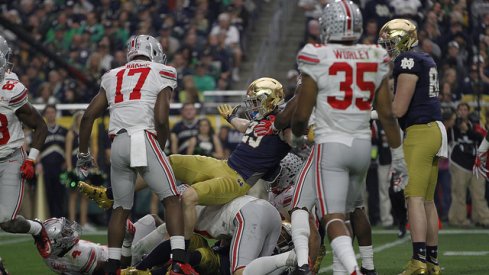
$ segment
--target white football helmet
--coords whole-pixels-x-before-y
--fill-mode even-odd
[[[51,218],[43,222],[43,224],[46,230],[51,244],[52,250],[52,254],[58,256],[63,253],[65,253],[80,241],[81,229],[80,225],[76,222],[67,219],[63,217],[60,218]]]
[[[274,181],[271,185],[270,191],[276,194],[278,194],[288,187],[294,184],[294,179],[299,172],[302,166],[302,160],[296,155],[292,153],[288,153],[280,162],[281,168],[281,172],[276,181]]]
[[[14,65],[10,62],[11,52],[12,52],[10,46],[9,48],[8,43],[6,39],[2,36],[0,36],[0,53],[3,54],[3,55],[6,60],[6,64],[7,64],[6,70],[11,70],[13,66]]]
[[[154,37],[147,35],[137,35],[130,39],[127,45],[127,62],[131,61],[137,56],[145,56],[149,58],[153,62],[164,64],[166,63],[166,56],[163,52],[161,44]]]
[[[356,41],[361,37],[363,30],[363,19],[359,7],[351,1],[343,0],[337,0],[331,3],[330,3],[324,8],[319,20],[321,31],[321,40],[324,44],[331,41],[339,42],[344,41]]]
[[[0,52],[0,82],[2,82],[4,80],[6,71],[7,71],[8,64],[6,59],[3,53]]]

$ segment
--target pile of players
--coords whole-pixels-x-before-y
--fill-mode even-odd
[[[108,107],[110,111],[109,133],[112,137],[111,188],[93,187],[81,182],[80,189],[103,206],[113,208],[108,230],[108,248],[79,240],[79,229],[76,223],[61,218],[47,220],[42,224],[16,217],[17,205],[4,195],[4,177],[11,174],[18,179],[33,176],[33,163],[45,135],[45,127],[37,112],[25,101],[25,88],[8,74],[5,55],[0,55],[0,65],[3,80],[1,94],[8,104],[0,105],[2,143],[0,150],[2,228],[10,232],[29,232],[35,236],[37,247],[52,269],[60,273],[79,274],[231,274],[311,274],[317,272],[323,252],[321,232],[328,237],[333,253],[333,274],[375,274],[370,224],[362,208],[365,179],[370,162],[371,136],[369,121],[374,107],[385,130],[392,153],[392,182],[404,188],[411,230],[413,256],[401,274],[442,274],[437,260],[438,238],[437,216],[433,201],[438,159],[447,155],[438,99],[438,82],[436,65],[430,56],[418,50],[416,28],[410,21],[402,19],[390,20],[380,31],[379,46],[355,44],[362,32],[362,16],[358,7],[350,1],[335,1],[326,6],[320,19],[322,44],[307,44],[296,56],[301,75],[295,96],[281,109],[284,96],[282,85],[273,78],[259,78],[248,86],[243,107],[219,106],[219,112],[231,125],[244,134],[242,141],[227,160],[198,156],[171,155],[167,158],[162,150],[169,136],[168,112],[172,90],[176,87],[176,70],[164,64],[165,56],[159,43],[149,35],[137,35],[128,42],[127,65],[109,71],[102,77],[100,90],[88,107],[81,121],[77,170],[82,179],[93,166],[93,159],[87,148],[93,123]],[[133,202],[135,181],[138,173],[165,206],[165,223],[152,216],[146,216],[133,225],[127,221]],[[19,120],[34,129],[33,147],[26,161],[19,145],[22,138]],[[305,134],[314,129],[314,143],[306,160],[302,160],[289,151],[309,150]],[[352,243],[352,235],[358,240],[362,264],[357,263]],[[390,92],[388,81],[393,62],[394,98]],[[203,237],[219,240],[211,249]],[[403,143],[400,128],[405,132]]]

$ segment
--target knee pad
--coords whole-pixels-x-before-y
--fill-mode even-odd
[[[155,226],[155,221],[152,215],[150,214],[148,214],[138,220],[135,224],[141,224],[147,226],[151,226],[151,225]]]

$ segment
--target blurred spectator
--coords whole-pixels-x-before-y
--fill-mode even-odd
[[[209,74],[207,66],[201,62],[199,62],[196,67],[196,71],[194,75],[193,74],[193,78],[195,85],[195,86],[199,92],[199,93],[203,93],[205,91],[210,91],[215,90],[216,86],[215,79]]]
[[[185,103],[193,103],[202,102],[203,100],[203,96],[198,90],[195,85],[194,80],[194,78],[190,75],[188,75],[183,77],[183,89],[179,91],[178,96],[180,102]]]
[[[364,25],[371,20],[375,20],[379,28],[381,27],[388,21],[392,18],[394,10],[389,4],[388,0],[373,0],[367,2],[363,11],[364,19]]]
[[[239,81],[239,67],[241,63],[242,53],[240,46],[240,38],[238,29],[235,26],[231,25],[231,19],[229,13],[220,13],[218,20],[218,25],[214,26],[211,31],[211,35],[216,35],[221,33],[225,33],[225,40],[224,42],[226,46],[230,47],[233,54],[233,58],[232,81]]]
[[[438,162],[438,182],[435,191],[435,203],[437,207],[440,219],[443,221],[448,221],[448,212],[450,208],[451,202],[451,177],[449,167],[449,159],[445,158],[440,158]],[[447,134],[452,132],[455,125],[456,119],[456,113],[454,108],[447,108],[442,111],[442,118],[444,126],[447,130]]]
[[[297,70],[293,69],[287,72],[287,78],[285,96],[285,102],[286,102],[293,97],[294,94],[297,87],[297,83],[299,78],[299,73]]]
[[[300,7],[304,12],[304,16],[306,17],[305,28],[305,37],[307,36],[307,32],[308,26],[310,20],[317,19],[321,16],[323,8],[327,5],[328,0],[299,0],[298,3],[298,7]]]
[[[398,17],[402,18],[411,19],[419,23],[420,19],[421,20],[420,16],[422,7],[422,4],[420,0],[391,0],[390,2],[390,6],[394,9],[394,13],[395,17],[400,18]]]
[[[87,219],[88,215],[88,199],[84,196],[80,195],[77,190],[69,189],[68,206],[68,216],[70,220],[75,221],[79,221],[79,223],[82,227],[84,231],[90,232],[95,230],[95,228],[89,224]],[[74,114],[72,120],[72,124],[66,135],[65,146],[65,151],[66,171],[70,172],[74,172],[74,168],[76,167],[78,148],[79,145],[78,140],[79,131],[81,119],[83,115],[83,111],[79,111]],[[76,217],[78,205],[79,205],[79,219],[76,219]],[[78,204],[78,199],[81,201]]]
[[[313,19],[308,22],[307,26],[305,39],[304,41],[304,45],[309,43],[314,44],[316,44],[321,43],[320,38],[320,33],[321,35],[319,22],[317,19]]]
[[[42,166],[46,194],[50,217],[61,217],[65,215],[64,207],[65,199],[65,189],[61,183],[59,177],[62,172],[66,167],[65,158],[65,143],[67,132],[67,130],[56,123],[57,110],[55,105],[46,105],[46,106],[43,112],[48,128],[48,134],[46,138],[45,143],[41,150],[40,157],[40,162]]]
[[[221,127],[219,130],[219,135],[218,135],[224,150],[224,159],[227,159],[231,153],[241,141],[243,136],[243,134],[235,129],[229,126],[226,125]]]
[[[198,132],[196,136],[190,138],[189,143],[187,149],[187,154],[191,155],[192,154],[207,156],[213,157],[219,159],[223,159],[224,155],[222,146],[219,139],[216,134],[210,122],[207,118],[199,119],[198,126]]]
[[[40,96],[34,99],[34,103],[39,104],[54,104],[58,103],[58,100],[52,95],[52,91],[50,86],[49,83],[43,83],[40,87],[39,95]]]
[[[362,35],[360,39],[363,45],[364,44],[369,44],[373,45],[377,44],[378,29],[378,25],[377,20],[373,19],[369,19],[366,24],[365,30]]]
[[[193,103],[183,103],[181,110],[181,120],[174,125],[171,131],[171,154],[187,154],[187,150],[189,139],[197,135],[198,133],[198,126],[197,128],[198,120],[196,117],[197,111]]]
[[[450,155],[451,195],[451,204],[448,216],[450,225],[466,227],[472,225],[467,216],[467,188],[470,188],[470,192],[472,204],[472,213],[471,218],[473,223],[482,225],[489,228],[489,210],[485,196],[484,178],[476,176],[472,172],[472,167],[475,160],[477,148],[483,136],[474,130],[472,124],[469,120],[470,106],[465,103],[460,103],[457,108],[457,119],[454,126],[449,133],[449,139],[452,143],[452,151]]]

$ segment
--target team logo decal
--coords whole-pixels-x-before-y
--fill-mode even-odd
[[[238,177],[237,181],[241,188],[244,184],[244,182],[240,179]]]
[[[401,60],[401,67],[404,69],[412,69],[414,65],[414,60],[411,58],[406,58],[406,57]]]

